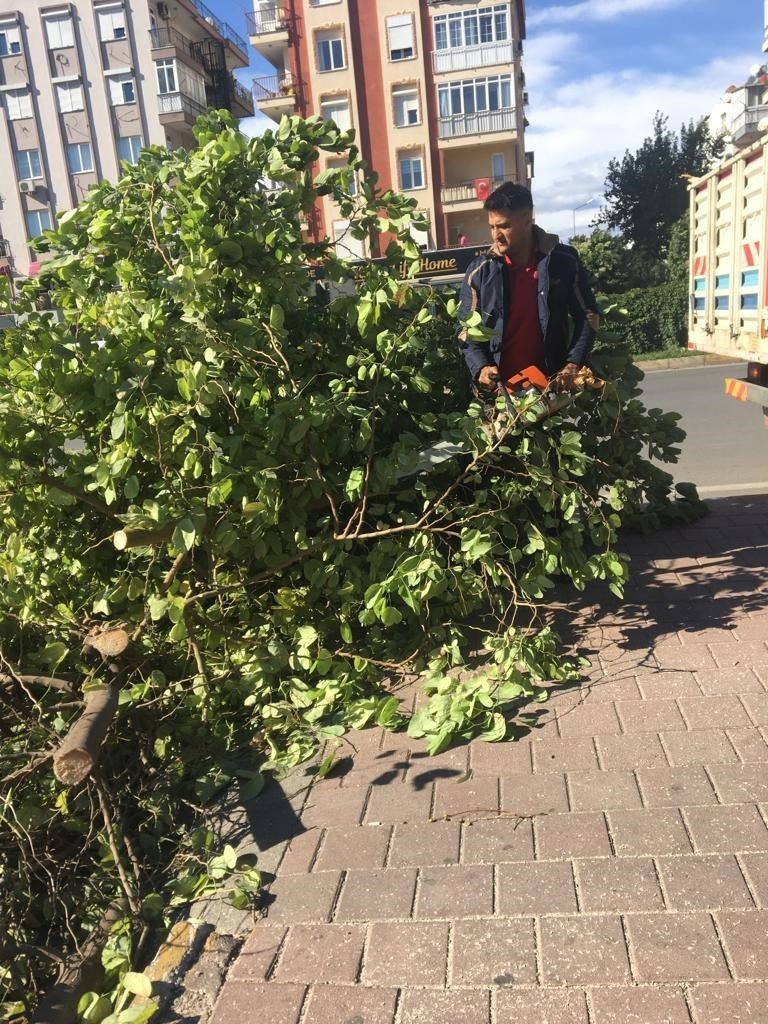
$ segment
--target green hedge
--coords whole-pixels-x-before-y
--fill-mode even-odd
[[[685,345],[687,338],[687,298],[685,284],[668,283],[644,289],[634,289],[622,294],[607,296],[600,300],[604,308],[613,305],[626,312],[618,327],[634,353],[640,353]]]

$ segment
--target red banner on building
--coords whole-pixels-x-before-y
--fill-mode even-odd
[[[490,178],[479,178],[474,180],[474,184],[476,197],[479,201],[485,201],[491,193],[491,183]]]

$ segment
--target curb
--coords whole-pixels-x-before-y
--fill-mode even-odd
[[[182,921],[174,925],[146,972],[153,983],[154,995],[160,1006],[159,1020],[191,1019],[193,1014],[198,1021],[209,1019],[229,968],[243,944],[244,937],[220,933],[207,924]],[[137,1000],[139,1006],[145,1000]]]
[[[718,365],[731,364],[735,362],[743,362],[738,357],[709,353],[702,353],[698,355],[649,360],[635,360],[635,365],[643,371],[651,371],[673,369],[679,369],[711,365]]]
[[[229,970],[260,915],[257,908],[236,911],[223,897],[227,888],[226,883],[222,891],[197,901],[185,909],[184,917],[174,924],[146,970],[154,985],[154,995],[161,1006],[153,1024],[208,1023]],[[282,833],[280,825],[300,817],[313,780],[313,769],[321,760],[320,753],[298,766],[280,780],[271,777],[261,795],[241,802],[236,786],[221,793],[209,808],[210,819],[216,822],[219,842],[233,844],[238,854],[257,854],[257,868],[263,873],[265,897],[293,834]],[[264,835],[254,835],[254,822],[263,825]]]

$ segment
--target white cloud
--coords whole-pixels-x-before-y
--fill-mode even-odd
[[[581,0],[573,5],[558,4],[527,14],[526,23],[529,28],[541,25],[563,24],[567,22],[600,21],[611,21],[626,15],[664,10],[681,6],[689,0]]]
[[[253,116],[244,118],[240,120],[238,126],[240,131],[249,138],[260,136],[268,129],[275,129],[276,125],[275,121],[263,114],[258,110]]]
[[[535,83],[536,88],[541,89],[542,83],[562,72],[563,67],[567,67],[569,59],[580,42],[580,36],[574,32],[553,31],[548,33],[542,33],[527,41],[523,65],[527,84]]]
[[[535,153],[535,173],[533,189],[538,221],[547,229],[568,238],[573,230],[573,209],[594,196],[601,196],[610,158],[621,158],[626,150],[635,151],[651,132],[653,116],[658,109],[668,116],[670,128],[677,131],[682,123],[709,113],[737,68],[747,68],[754,58],[746,52],[716,59],[701,66],[689,66],[678,75],[646,72],[634,69],[592,75],[557,86],[544,64],[544,81],[527,73],[529,91],[534,102],[527,112],[532,126],[526,131],[526,148]],[[576,212],[577,231],[584,231],[600,208],[598,201]]]

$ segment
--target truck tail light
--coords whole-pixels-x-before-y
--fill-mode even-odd
[[[747,379],[749,382],[768,387],[768,364],[756,362],[748,362],[747,367]]]

